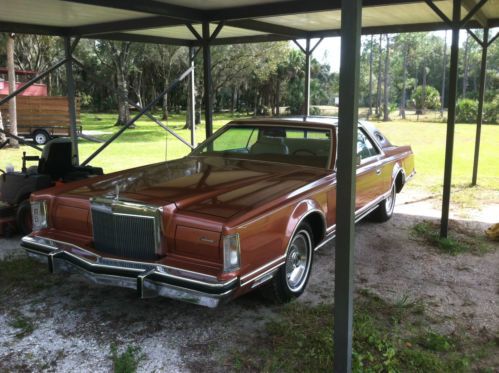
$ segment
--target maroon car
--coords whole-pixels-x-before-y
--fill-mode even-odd
[[[304,290],[310,275],[314,251],[334,238],[336,215],[336,119],[309,118],[305,120],[240,120],[229,123],[184,158],[118,172],[52,188],[32,195],[33,233],[23,238],[22,243],[28,254],[47,263],[50,271],[77,271],[94,282],[136,289],[140,297],[163,296],[212,307],[259,287],[265,287],[276,300],[284,302],[299,296]],[[412,151],[409,146],[395,147],[374,127],[361,123],[358,130],[356,216],[357,221],[370,213],[377,221],[386,221],[393,213],[396,195],[415,171]]]

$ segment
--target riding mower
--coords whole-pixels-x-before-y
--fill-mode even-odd
[[[0,170],[0,235],[11,236],[17,231],[23,234],[28,234],[32,231],[31,209],[29,200],[31,193],[54,186],[58,183],[67,183],[87,178],[93,176],[103,175],[102,168],[87,166],[73,166],[72,161],[73,157],[71,140],[67,138],[58,138],[48,142],[44,147],[41,156],[28,156],[23,152],[21,172]],[[27,167],[27,162],[34,162],[38,162],[37,166]]]

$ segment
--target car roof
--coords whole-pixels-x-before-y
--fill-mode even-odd
[[[285,117],[273,118],[261,117],[257,117],[246,119],[239,119],[231,121],[230,124],[264,124],[293,124],[298,125],[301,123],[311,123],[332,126],[337,126],[338,118],[330,116],[287,116]]]

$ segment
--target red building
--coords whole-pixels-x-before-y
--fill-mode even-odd
[[[44,84],[33,84],[20,94],[22,96],[47,96],[48,94],[47,86]],[[22,70],[16,70],[15,73],[19,79],[16,78],[16,89],[20,88],[26,83],[21,80],[29,80],[31,77],[36,75],[36,71]],[[9,93],[8,83],[7,76],[7,68],[3,67],[0,67],[0,95],[8,95]]]

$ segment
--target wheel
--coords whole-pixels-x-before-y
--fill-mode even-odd
[[[390,193],[379,205],[373,212],[371,215],[374,221],[383,222],[388,221],[392,217],[395,205],[396,197],[396,188],[394,183],[391,188]]]
[[[46,143],[50,140],[50,136],[47,131],[43,130],[38,130],[34,132],[33,138],[36,144],[40,145],[44,145]]]
[[[19,205],[17,209],[16,216],[16,222],[19,230],[24,236],[32,232],[32,225],[31,206],[29,200],[25,199]]]
[[[265,294],[277,303],[286,303],[296,298],[302,294],[308,282],[310,275],[313,258],[313,234],[310,226],[306,223],[302,223],[292,238],[287,252],[285,264],[281,266],[274,277],[264,290]]]

